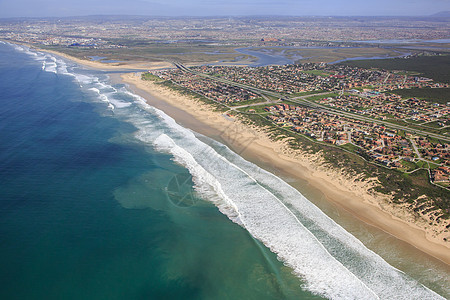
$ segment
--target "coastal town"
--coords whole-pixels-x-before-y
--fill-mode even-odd
[[[445,101],[435,102],[415,97],[401,96],[397,91],[412,89],[449,89],[448,81],[440,82],[411,71],[362,68],[338,63],[342,57],[356,58],[363,53],[393,57],[435,56],[439,53],[418,44],[419,48],[382,46],[366,39],[441,39],[447,37],[448,25],[435,18],[423,20],[425,26],[418,28],[410,25],[408,18],[388,19],[317,18],[307,17],[283,18],[267,20],[242,17],[224,18],[172,18],[124,17],[108,18],[79,17],[58,19],[13,19],[0,21],[0,38],[9,41],[29,44],[87,59],[102,59],[124,63],[131,60],[170,61],[179,67],[152,71],[152,75],[227,107],[230,115],[245,114],[259,115],[273,125],[303,136],[317,143],[335,146],[358,155],[385,168],[394,169],[404,172],[413,172],[423,169],[428,170],[431,182],[447,188],[450,184],[449,155],[449,103]],[[283,57],[294,63],[282,65],[272,64],[259,67],[250,67],[255,58],[237,51],[237,47],[246,47],[262,54]],[[180,64],[190,60],[198,62],[187,68]],[[440,49],[440,43],[430,49]],[[360,26],[360,22],[365,22],[367,26]],[[216,59],[212,64],[204,62]],[[99,50],[103,56],[97,56]]]
[[[0,166],[2,198],[2,264],[3,286],[0,299],[99,298],[142,299],[450,299],[450,12],[442,0],[373,2],[356,1],[140,1],[64,1],[48,3],[6,0],[0,3],[0,84],[2,91]]]
[[[316,47],[321,46],[341,46],[343,40],[363,41],[369,39],[436,39],[448,37],[448,25],[437,18],[422,20],[423,26],[411,26],[411,20],[407,18],[386,19],[382,18],[302,17],[282,17],[269,19],[245,17],[217,17],[175,18],[136,16],[123,16],[115,18],[96,16],[91,17],[82,17],[39,19],[10,19],[0,20],[0,38],[45,45],[60,45],[69,46],[77,43],[86,46],[94,47],[93,41],[102,47],[106,47],[106,41],[111,45],[118,45],[117,40],[133,40],[164,41],[164,43],[174,43],[192,40],[234,45],[245,43],[249,40],[253,43],[260,44]],[[365,22],[365,26],[361,26],[361,22]]]
[[[448,84],[436,82],[430,79],[406,72],[356,68],[338,64],[308,63],[279,66],[256,67],[216,66],[184,67],[154,71],[150,73],[155,78],[173,83],[213,101],[226,105],[230,109],[226,115],[233,116],[240,113],[260,115],[274,125],[304,136],[313,141],[335,146],[357,154],[367,160],[383,167],[409,173],[424,169],[428,170],[430,181],[443,187],[448,187],[450,182],[450,147],[448,135],[450,124],[450,104],[432,102],[414,98],[404,98],[391,91],[413,88],[447,88]]]

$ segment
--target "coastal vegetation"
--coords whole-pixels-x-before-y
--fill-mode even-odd
[[[427,56],[420,56],[408,58],[382,59],[345,61],[340,64],[364,68],[375,68],[389,70],[402,70],[416,72],[422,76],[427,77],[439,82],[450,83],[450,60],[450,55],[445,53],[441,55]]]
[[[447,104],[450,100],[450,88],[415,88],[411,89],[401,89],[393,90],[392,93],[399,95],[406,99],[414,97],[432,102],[443,104]]]
[[[137,61],[174,61],[189,64],[202,64],[215,62],[225,64],[247,64],[258,60],[256,56],[241,53],[236,50],[251,47],[253,53],[258,53],[258,48],[263,55],[271,47],[252,47],[259,42],[250,39],[238,40],[230,40],[225,43],[209,43],[199,40],[179,40],[169,43],[162,43],[158,41],[139,39],[129,37],[120,39],[112,38],[103,41],[112,46],[103,48],[84,46],[58,45],[38,45],[43,49],[61,52],[81,59],[101,55],[107,59],[126,62]],[[398,56],[397,50],[388,48],[380,48],[372,46],[352,47],[350,43],[345,47],[339,48],[329,47],[315,48],[301,47],[292,50],[289,46],[278,46],[277,51],[272,55],[294,60],[297,57],[303,57],[295,63],[321,62],[331,63],[347,59],[354,59],[360,57],[394,57]],[[316,70],[310,70],[305,73],[323,76],[327,76],[327,72]]]
[[[204,63],[212,61],[233,61],[239,57],[244,60],[248,57],[234,51],[234,47],[226,46],[221,47],[206,45],[203,43],[181,43],[169,44],[157,43],[146,41],[135,41],[130,38],[125,40],[120,40],[122,47],[98,50],[98,49],[87,47],[78,47],[46,45],[40,46],[42,49],[61,52],[80,59],[101,55],[107,59],[124,62],[137,61],[153,61],[157,62],[164,61],[178,61],[184,63]]]
[[[174,25],[167,28],[167,21],[141,19],[137,21],[104,22],[101,26],[93,23],[91,33],[80,35],[71,24],[61,23],[62,34],[55,37],[54,26],[49,26],[52,35],[46,35],[45,30],[37,37],[26,32],[8,36],[9,40],[35,43],[44,49],[57,51],[83,59],[101,56],[106,60],[115,60],[115,66],[128,66],[132,63],[153,62],[166,62],[200,67],[178,70],[181,81],[145,72],[141,78],[208,104],[218,111],[238,118],[269,131],[274,140],[283,140],[290,148],[320,154],[325,165],[337,170],[344,170],[350,178],[363,181],[377,176],[377,183],[371,190],[389,196],[392,202],[404,206],[420,214],[433,210],[433,219],[438,221],[449,217],[448,180],[436,180],[442,169],[449,168],[445,154],[449,129],[448,116],[445,112],[449,88],[444,85],[449,82],[450,56],[436,51],[441,45],[432,45],[436,50],[407,49],[392,45],[387,46],[355,42],[332,42],[321,35],[333,31],[333,37],[339,37],[340,27],[328,27],[330,31],[317,30],[312,34],[303,33],[299,40],[299,28],[285,26],[282,38],[269,35],[279,35],[279,29],[262,33],[270,37],[255,36],[255,23],[239,20],[198,20],[199,28],[182,20],[174,20]],[[275,66],[270,67],[222,69],[211,66],[215,64],[228,65],[250,64],[258,61],[257,57],[235,51],[249,46],[253,53],[270,54],[299,62],[289,67]],[[396,57],[407,51],[412,54],[407,58],[344,61],[338,64],[323,64],[361,57]],[[208,26],[216,23],[227,30],[210,30]],[[357,36],[365,36],[364,29],[351,28]],[[280,104],[289,105],[288,109],[267,109]],[[443,105],[437,108],[415,98]],[[424,37],[431,37],[428,29],[421,29]],[[418,143],[425,144],[416,149],[412,146]],[[227,22],[232,22],[234,27],[226,27]],[[389,30],[381,35],[389,37]],[[395,28],[395,39],[400,32]],[[443,111],[442,116],[431,117]],[[306,65],[299,69],[300,63]]]
[[[423,159],[401,160],[395,162],[395,168],[389,163],[375,159],[375,154],[354,143],[333,144],[320,140],[309,131],[303,132],[295,132],[292,124],[286,121],[290,117],[285,109],[293,109],[297,107],[305,107],[300,110],[313,112],[315,103],[319,106],[323,99],[358,99],[350,93],[335,92],[327,89],[320,89],[320,94],[316,95],[317,90],[294,94],[270,103],[262,104],[257,100],[250,102],[231,102],[227,103],[203,97],[197,98],[210,104],[221,105],[221,111],[226,111],[239,119],[243,122],[261,129],[268,133],[272,141],[282,141],[292,150],[298,150],[315,155],[319,154],[321,158],[320,164],[325,167],[336,170],[357,181],[364,181],[376,178],[376,183],[371,186],[369,193],[380,193],[386,195],[391,205],[403,207],[418,217],[426,215],[429,222],[438,224],[450,218],[450,199],[445,184],[435,183],[431,180],[432,172],[439,167],[441,163]],[[227,79],[227,72],[223,68],[201,75],[200,71],[192,71],[183,67],[177,71],[177,79],[184,71],[189,80],[210,80],[217,83],[229,85],[234,84]],[[410,134],[405,129],[409,128],[424,129],[419,123],[412,121],[407,122],[391,115],[390,123],[403,126],[405,130],[396,130],[397,135],[406,141],[411,139]],[[174,88],[170,77],[166,71],[162,77],[166,78],[164,85]],[[281,114],[278,121],[269,107],[277,107]],[[322,76],[326,71],[319,70],[318,72],[307,72],[308,76]],[[428,132],[438,134],[443,132],[439,126],[435,128],[429,128]],[[428,136],[429,141],[436,144],[445,144],[445,141],[434,140]],[[184,85],[184,93],[192,92],[189,86]],[[405,81],[408,73],[403,73],[399,79]],[[389,76],[382,76],[380,80],[384,83]],[[395,146],[393,151],[401,151],[401,146]],[[336,109],[336,102],[333,103],[332,109]],[[245,89],[246,85],[236,84]],[[396,93],[388,92],[396,98]],[[360,88],[357,92],[361,93],[364,89]],[[293,99],[300,97],[300,102]],[[355,111],[362,111],[357,106]],[[177,83],[176,90],[181,87]],[[313,114],[321,114],[320,110]],[[270,92],[266,95],[276,95]],[[378,138],[373,133],[372,138]],[[232,107],[240,105],[237,109]],[[149,78],[154,81],[154,76]],[[264,90],[259,91],[264,94]]]
[[[411,290],[410,285],[399,285],[397,279],[383,285],[392,273],[429,292],[433,290],[445,298],[450,294],[447,283],[448,265],[450,261],[450,106],[449,57],[442,49],[448,46],[448,23],[434,18],[247,18],[248,17],[169,18],[98,16],[87,18],[4,20],[1,22],[0,43],[26,43],[39,60],[20,70],[49,76],[37,76],[49,83],[59,98],[82,97],[82,108],[76,99],[74,110],[64,109],[74,101],[59,101],[69,128],[75,129],[73,121],[80,119],[82,127],[93,122],[115,130],[106,130],[103,157],[110,158],[113,173],[93,177],[93,193],[112,204],[113,219],[123,213],[130,216],[127,224],[145,224],[163,233],[162,243],[150,243],[167,256],[149,255],[135,262],[140,265],[157,265],[164,276],[168,265],[180,295],[196,276],[222,270],[224,263],[231,266],[230,273],[243,268],[251,270],[240,277],[251,278],[260,288],[247,291],[245,285],[231,284],[237,295],[249,295],[257,291],[259,298],[306,298],[293,296],[301,278],[301,288],[311,281],[306,275],[313,274],[321,290],[330,268],[350,280],[331,280],[329,286],[341,285],[336,297],[364,297],[358,287],[368,291],[367,297],[394,298]],[[212,218],[222,232],[234,234],[235,228],[243,239],[233,237],[235,245],[226,241],[214,249],[211,248],[211,235],[217,228],[202,226],[201,221]],[[193,294],[226,297],[222,289],[206,288],[194,281]],[[245,264],[239,261],[231,265],[232,255],[223,259],[221,253],[230,244]],[[91,79],[80,81],[78,64],[103,71],[83,71]],[[156,294],[174,294],[160,286],[168,282],[155,280]],[[255,246],[244,254],[236,247],[244,240]],[[106,166],[94,147],[93,168],[82,168],[97,171],[96,162]],[[285,180],[285,182],[242,160],[248,159]],[[60,131],[62,122],[50,122],[57,126],[43,132],[47,136]],[[408,56],[407,58],[351,61],[352,59]],[[129,244],[123,236],[112,234],[112,242]],[[443,39],[435,43],[410,42],[412,39]],[[192,271],[187,264],[199,266],[207,260],[209,267]],[[162,240],[144,227],[144,238]],[[78,106],[91,122],[76,117]],[[110,182],[103,193],[95,182]],[[398,40],[388,44],[383,41],[365,41],[368,38]],[[81,137],[92,138],[85,130],[74,130]],[[123,261],[121,253],[128,257],[130,250],[112,254]],[[150,256],[162,259],[160,264],[144,259]],[[78,65],[68,64],[58,57],[71,59]],[[140,109],[146,106],[137,98],[158,109]],[[316,213],[309,200],[326,214]],[[225,201],[216,202],[209,190]],[[64,178],[81,162],[76,160]],[[126,87],[136,97],[111,83]],[[225,215],[245,226],[230,223]],[[306,252],[314,254],[312,260],[303,255]],[[394,272],[385,262],[404,273]],[[233,232],[222,230],[227,223]],[[353,279],[365,278],[354,286]],[[306,297],[322,296],[320,291]],[[194,138],[187,130],[198,131]],[[98,143],[98,132],[91,132]],[[235,153],[232,153],[223,144],[227,144]],[[65,71],[76,76],[64,76]],[[185,129],[171,123],[174,120]]]
[[[225,105],[221,104],[191,90],[167,80],[163,80],[160,78],[149,73],[142,73],[141,78],[143,80],[151,81],[157,84],[170,89],[182,95],[190,96],[194,99],[201,101],[207,104],[212,106],[217,111],[224,112],[230,110]]]
[[[376,177],[378,183],[372,189],[372,191],[392,196],[391,199],[394,204],[403,204],[416,213],[433,213],[435,222],[440,222],[440,219],[450,219],[450,199],[448,196],[448,191],[430,183],[429,179],[429,175],[426,169],[414,167],[414,172],[402,172],[398,170],[389,169],[371,162],[371,159],[359,151],[359,148],[347,144],[343,146],[333,146],[326,144],[296,133],[281,127],[277,126],[260,115],[239,114],[241,120],[250,125],[262,128],[268,132],[272,140],[279,140],[281,137],[291,149],[304,151],[310,154],[315,154],[319,153],[323,159],[323,163],[331,168],[344,171],[347,176],[355,178],[357,180],[366,180],[370,178]]]
[[[151,81],[156,82],[162,82],[163,80],[159,77],[152,74],[148,72],[146,73],[142,73],[141,78],[143,80]]]

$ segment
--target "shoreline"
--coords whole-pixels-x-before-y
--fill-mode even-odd
[[[370,183],[358,183],[348,178],[337,170],[331,170],[321,165],[320,155],[307,155],[290,149],[282,142],[273,142],[262,130],[245,125],[239,121],[224,117],[222,113],[213,111],[211,107],[185,96],[180,95],[166,88],[161,87],[151,82],[140,80],[140,73],[126,73],[124,74],[110,74],[112,81],[127,84],[133,92],[141,96],[151,105],[164,111],[182,125],[202,134],[223,142],[240,155],[249,160],[263,167],[276,169],[285,175],[306,182],[324,194],[326,200],[346,211],[356,219],[368,225],[373,226],[406,243],[450,266],[450,246],[441,241],[429,237],[433,232],[428,232],[410,220],[404,220],[409,217],[399,207],[396,212],[386,203],[386,196],[367,193]],[[136,69],[137,65],[129,64],[115,65],[83,60],[53,51],[39,50],[52,53],[90,68],[119,71],[123,70]],[[169,63],[164,64],[156,63],[151,68],[165,68]],[[148,70],[149,64],[139,70]],[[229,133],[223,130],[228,129]]]
[[[380,199],[381,195],[371,195],[366,191],[369,187],[368,183],[360,184],[346,178],[337,176],[339,172],[320,166],[320,156],[316,155],[300,158],[301,154],[287,148],[283,142],[274,142],[260,129],[250,128],[239,121],[224,117],[222,113],[213,111],[208,105],[178,94],[168,89],[157,86],[153,82],[142,81],[139,74],[131,73],[120,75],[122,82],[128,84],[132,91],[146,99],[149,104],[163,110],[183,125],[202,134],[215,138],[219,137],[224,142],[233,150],[245,158],[261,166],[274,167],[283,174],[293,178],[308,182],[312,187],[321,191],[327,200],[345,210],[358,220],[375,227],[409,244],[450,266],[450,248],[444,244],[428,239],[424,230],[415,224],[401,219],[395,215],[400,212],[387,211],[383,208],[385,199]],[[190,117],[180,115],[179,109]],[[192,124],[192,117],[196,120],[198,124]],[[223,129],[230,129],[231,133],[225,133]]]
[[[56,51],[37,48],[33,48],[39,51],[54,54],[76,63],[93,69],[105,71],[121,71],[125,72],[130,70],[143,71],[158,69],[169,68],[173,68],[173,64],[166,62],[146,62],[148,63],[140,62],[124,62],[102,63],[101,61],[87,60],[82,59],[78,58]],[[26,45],[32,48],[34,47],[31,45]]]

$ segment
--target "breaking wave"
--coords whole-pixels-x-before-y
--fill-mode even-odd
[[[134,136],[139,142],[171,155],[175,161],[188,169],[193,179],[197,193],[205,199],[212,202],[233,221],[241,225],[253,236],[262,242],[286,264],[290,266],[298,277],[304,282],[304,288],[318,295],[334,299],[444,299],[437,294],[390,265],[322,212],[299,192],[278,177],[245,160],[220,143],[210,140],[206,142],[193,132],[181,126],[163,112],[146,104],[144,99],[130,92],[123,86],[113,86],[107,83],[107,78],[78,72],[64,61],[51,55],[33,51],[26,47],[14,45],[17,50],[25,52],[42,63],[42,69],[47,72],[72,76],[84,91],[99,103],[105,103],[115,116],[134,125],[137,129]]]

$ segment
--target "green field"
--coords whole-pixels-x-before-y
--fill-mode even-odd
[[[142,73],[141,78],[143,80],[159,82],[164,80],[159,77],[150,73]]]
[[[293,97],[304,96],[317,94],[325,92],[324,90],[313,90],[315,91],[310,91],[295,93],[289,95],[289,97]]]
[[[441,104],[445,104],[450,101],[450,88],[415,88],[411,89],[406,89],[394,90],[390,92],[397,94],[405,98],[411,98],[413,97],[432,102],[440,103]]]
[[[360,148],[358,146],[348,143],[340,146],[338,146],[353,153],[357,153],[357,152]]]
[[[264,98],[260,97],[258,98],[249,100],[234,102],[227,102],[226,105],[231,106],[239,106],[246,105],[255,104],[267,101]]]
[[[262,114],[271,114],[263,109],[265,109],[267,107],[271,106],[271,104],[267,104],[263,104],[261,105],[249,106],[247,107],[239,108],[236,110],[243,112],[249,112],[249,110],[254,109],[255,111],[255,113]],[[272,104],[272,105],[274,105],[276,104]]]
[[[333,98],[338,96],[340,94],[335,93],[332,93],[324,95],[319,95],[315,96],[307,97],[308,100],[313,101],[317,101],[322,99],[331,97]]]
[[[439,56],[422,56],[405,59],[404,58],[369,60],[359,60],[342,62],[341,64],[365,68],[377,68],[389,70],[403,70],[417,72],[421,74],[422,76],[430,78],[438,82],[450,83],[450,55],[441,55]]]
[[[331,74],[330,73],[319,70],[309,70],[301,72],[304,73],[313,75],[318,76],[327,77]]]
[[[226,61],[232,61],[243,54],[234,51],[234,47],[230,46],[213,46],[202,43],[197,44],[193,43],[169,44],[154,43],[147,41],[121,39],[112,41],[118,44],[125,45],[127,48],[101,49],[95,49],[79,47],[53,46],[46,46],[42,48],[57,51],[79,58],[84,59],[90,56],[103,56],[110,60],[129,61],[178,61],[184,63],[201,63],[225,60]]]

